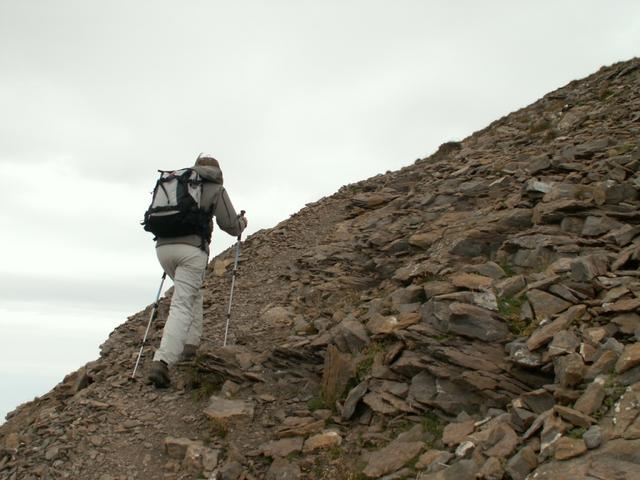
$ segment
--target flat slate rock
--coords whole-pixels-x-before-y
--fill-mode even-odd
[[[302,451],[304,439],[303,437],[291,437],[283,439],[272,441],[265,444],[260,448],[264,456],[273,457],[280,457],[284,458],[293,453],[297,453]]]
[[[586,311],[586,306],[582,305],[577,305],[570,308],[556,319],[549,323],[537,329],[529,338],[526,343],[528,348],[533,351],[552,340],[555,334],[565,329],[576,319],[582,316]]]
[[[367,465],[363,471],[364,475],[370,478],[377,478],[400,469],[419,454],[424,446],[424,442],[399,442],[395,441],[380,450],[371,453]]]
[[[205,415],[212,419],[219,420],[230,419],[228,418],[245,416],[249,418],[253,418],[254,412],[254,406],[251,404],[242,400],[231,400],[215,396],[211,396],[208,407],[204,411]]]
[[[536,317],[541,318],[549,318],[556,314],[561,312],[572,306],[572,304],[556,296],[541,290],[533,289],[528,291],[526,295],[535,313]]]

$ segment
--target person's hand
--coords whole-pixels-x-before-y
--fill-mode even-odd
[[[243,210],[242,210],[238,217],[243,231],[244,230],[247,228],[248,224],[248,220],[246,216],[246,212]]]

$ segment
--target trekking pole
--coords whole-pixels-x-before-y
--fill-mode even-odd
[[[162,287],[166,277],[166,272],[163,273],[160,285],[152,311],[150,315],[149,320],[142,342],[132,374],[130,379],[134,379],[141,357],[146,339],[152,322],[157,314],[159,298],[161,293]]]
[[[236,246],[234,267],[232,273],[232,279],[230,296],[228,308],[226,318],[226,322],[223,346],[227,346],[227,339],[229,326],[230,322],[231,312],[235,282],[236,275],[240,252],[241,239],[242,233],[240,233],[237,238]],[[242,210],[238,217],[239,218],[243,217],[246,212]]]

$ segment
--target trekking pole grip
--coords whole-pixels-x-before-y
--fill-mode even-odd
[[[238,219],[243,218],[245,217],[246,212],[245,210],[241,210],[240,214],[238,214]],[[240,241],[241,241],[242,232],[237,236],[237,240]]]

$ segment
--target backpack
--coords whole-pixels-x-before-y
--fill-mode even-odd
[[[201,204],[203,186],[204,182],[196,170],[189,168],[185,168],[174,171],[165,171],[159,170],[160,175],[152,194],[152,202],[144,215],[144,219],[141,223],[146,231],[153,233],[156,237],[173,237],[196,234],[202,237],[203,241],[210,239],[210,222],[212,209],[204,210]]]

